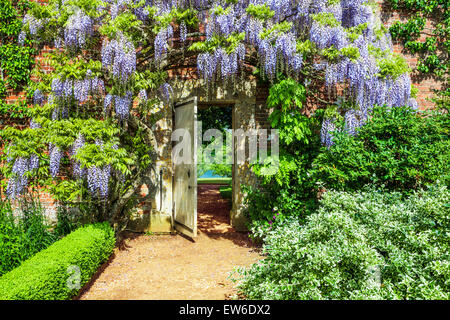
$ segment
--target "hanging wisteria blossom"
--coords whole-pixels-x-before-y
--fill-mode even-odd
[[[86,169],[86,176],[88,188],[93,198],[105,199],[108,197],[110,176],[111,176],[111,165],[107,165],[100,167],[94,165]],[[94,143],[102,149],[104,148],[104,143],[100,140],[96,140]],[[84,141],[81,136],[77,140],[76,147],[74,143],[74,148],[81,145],[82,141],[84,144]]]
[[[173,94],[173,90],[169,83],[164,83],[159,89],[160,92],[163,98],[163,101],[167,104],[169,104],[171,100]]]
[[[83,135],[79,134],[77,138],[73,144],[71,150],[71,158],[74,176],[78,179],[82,179],[85,177],[86,173],[86,168],[82,167],[81,163],[73,157],[77,154],[78,150],[85,146],[85,139]]]
[[[184,42],[187,40],[187,28],[185,23],[183,22],[180,26],[180,39],[183,43]]]
[[[64,31],[64,37],[65,45],[70,48],[83,48],[90,37],[93,33],[93,23],[92,19],[88,16],[79,8],[69,19],[66,24],[66,27]]]
[[[50,157],[50,173],[52,177],[56,177],[58,174],[60,169],[60,165],[63,154],[63,153],[58,146],[51,144],[50,145],[49,149]]]
[[[13,165],[12,170],[13,177],[9,181],[7,188],[7,193],[8,197],[14,199],[18,196],[23,193],[24,190],[28,183],[28,178],[26,174],[30,171],[30,166],[29,159],[19,157],[21,158],[16,159]]]
[[[107,41],[105,40],[102,50],[102,63],[105,68],[111,68],[113,76],[121,82],[126,82],[135,71],[136,69],[136,53],[135,48],[132,42],[127,39],[123,34],[120,34],[117,40]]]
[[[116,113],[120,119],[124,119],[128,117],[131,104],[132,104],[132,94],[129,90],[124,96],[115,96],[114,98],[115,105],[115,109]]]
[[[334,123],[334,119],[329,118],[325,118],[322,124],[321,133],[321,139],[322,143],[328,147],[330,147],[333,143],[333,139],[332,132],[336,130],[336,127]]]
[[[42,105],[44,103],[45,99],[45,97],[43,93],[38,89],[36,89],[33,95],[33,103],[38,105]]]

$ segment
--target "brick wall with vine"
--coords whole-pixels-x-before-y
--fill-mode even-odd
[[[406,58],[411,69],[413,83],[417,89],[417,100],[421,109],[432,108],[437,104],[448,103],[448,71],[449,67],[448,52],[448,27],[449,19],[448,0],[375,0],[380,4],[382,21],[390,30],[393,35],[395,52],[400,53]],[[28,104],[31,105],[30,95],[27,91],[29,81],[37,81],[37,77],[33,76],[31,70],[36,64],[45,73],[50,73],[50,68],[45,62],[45,54],[53,50],[48,47],[41,48],[37,55],[28,43],[23,47],[17,46],[17,36],[21,26],[22,17],[29,5],[29,1],[45,4],[47,0],[0,0],[0,129],[7,124],[12,124],[16,126],[23,126],[28,124],[27,114]],[[268,126],[267,120],[268,112],[265,103],[268,93],[268,87],[262,86],[257,93],[256,119],[266,127]],[[49,194],[40,192],[40,196],[43,208],[54,212],[55,204]],[[443,93],[436,102],[438,92]]]
[[[448,35],[450,14],[448,8],[449,0],[377,0],[380,5],[382,22],[390,29],[394,42],[394,50],[405,56],[412,71],[412,79],[417,91],[417,99],[420,107],[424,109],[433,107],[437,104],[448,103],[449,92],[448,79],[449,62],[448,57]],[[34,1],[44,4],[46,0],[0,0],[0,127],[6,124],[22,125],[26,124],[27,104],[27,82],[36,80],[30,73],[34,64],[38,63],[42,64],[45,72],[49,67],[45,65],[44,55],[49,52],[51,48],[43,48],[37,56],[30,45],[21,46],[17,45],[17,36],[21,26],[22,17],[29,6],[30,1]],[[442,93],[438,97],[436,93]],[[441,98],[436,101],[436,97]]]
[[[406,58],[411,70],[412,81],[417,89],[417,100],[422,110],[435,107],[449,108],[449,100],[450,94],[448,73],[450,68],[448,53],[450,43],[448,38],[450,22],[449,0],[378,0],[381,8],[381,18],[383,22],[390,30],[394,44],[395,52],[400,53]]]
[[[18,44],[18,35],[22,27],[22,23],[23,17],[30,6],[31,1],[42,3],[47,2],[43,0],[0,0],[0,129],[7,125],[12,125],[20,128],[28,125],[28,110],[30,106],[30,95],[27,91],[29,82],[38,80],[32,74],[33,69],[38,63],[44,64],[44,68],[49,72],[49,67],[45,65],[44,54],[51,49],[45,48],[37,53],[30,42],[26,42],[23,46]],[[41,204],[50,216],[55,216],[55,202],[52,198],[49,193],[40,191],[39,194]],[[4,198],[3,186],[0,182],[0,198]],[[0,138],[0,153],[2,148],[2,142]]]
[[[28,106],[25,91],[30,80],[30,74],[35,62],[35,51],[29,41],[23,45],[19,45],[17,40],[22,26],[22,18],[30,6],[29,0],[0,0],[0,126],[7,124],[23,125],[26,122]]]

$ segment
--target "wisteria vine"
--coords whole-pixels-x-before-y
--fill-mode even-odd
[[[52,121],[61,121],[76,118],[91,103],[100,103],[103,110],[103,121],[111,121],[124,128],[137,104],[149,102],[154,96],[167,105],[171,102],[173,91],[169,83],[164,80],[154,84],[157,72],[165,72],[169,66],[183,63],[185,59],[194,58],[199,76],[207,85],[232,80],[245,75],[249,66],[257,68],[261,77],[274,82],[280,74],[305,81],[311,73],[323,74],[325,90],[341,97],[334,105],[336,112],[327,114],[323,122],[321,133],[322,142],[329,147],[333,142],[332,134],[339,116],[345,121],[345,130],[350,134],[356,134],[357,128],[365,123],[374,105],[385,105],[389,108],[406,105],[418,107],[411,93],[411,81],[406,68],[392,52],[391,39],[377,16],[377,3],[365,0],[133,0],[79,1],[51,0],[47,6],[36,7],[23,18],[25,27],[18,41],[31,37],[63,50],[67,56],[81,61],[77,70],[69,69],[70,65],[55,70],[48,90],[35,90],[34,104],[52,106]],[[94,143],[106,151],[109,143],[76,132],[70,145],[49,145],[50,174],[55,178],[60,170],[61,160],[67,150],[70,155],[74,178],[85,181],[92,196],[107,199],[109,192],[108,182],[115,171],[107,161],[101,165],[87,165],[76,159],[76,155]],[[20,194],[27,184],[27,173],[37,165],[34,159],[15,158],[8,193],[13,196]]]

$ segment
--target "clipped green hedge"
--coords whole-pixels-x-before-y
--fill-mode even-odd
[[[115,245],[115,238],[113,229],[106,223],[83,226],[24,262],[20,266],[5,274],[0,279],[0,300],[60,300],[69,299],[76,295],[81,287],[88,282],[101,264],[107,260],[112,253]]]
[[[232,199],[232,187],[230,186],[222,186],[219,188],[221,196],[224,199]]]

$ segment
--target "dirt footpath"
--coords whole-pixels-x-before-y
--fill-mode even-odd
[[[130,235],[115,251],[114,255],[82,293],[79,299],[187,299],[191,300],[200,299],[226,299],[235,294],[232,282],[227,279],[228,273],[238,266],[248,266],[261,258],[257,247],[252,244],[246,234],[238,233],[228,224],[230,207],[228,201],[221,199],[218,186],[208,185],[199,187],[198,193],[199,235],[194,241],[179,235],[150,236],[144,235]]]

